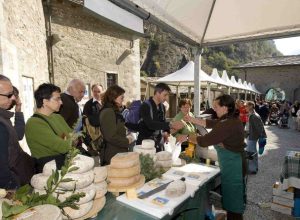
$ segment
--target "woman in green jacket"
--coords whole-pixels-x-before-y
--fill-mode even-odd
[[[214,100],[214,109],[218,115],[218,120],[199,119],[195,119],[191,117],[185,117],[185,120],[205,127],[212,128],[211,132],[203,136],[191,135],[188,137],[189,141],[199,145],[201,147],[207,147],[213,144],[217,152],[221,174],[222,204],[224,209],[227,210],[227,220],[238,220],[243,219],[243,215],[245,208],[245,189],[244,178],[246,171],[244,152],[245,143],[244,142],[244,130],[242,122],[239,119],[235,107],[235,103],[232,97],[228,95],[221,95]]]
[[[101,131],[103,135],[104,140],[104,144],[101,150],[100,154],[101,160],[101,164],[104,165],[110,164],[110,161],[112,157],[121,152],[128,152],[129,145],[133,140],[129,135],[127,139],[126,133],[125,122],[123,117],[121,113],[121,109],[123,105],[124,97],[125,90],[117,85],[115,85],[108,88],[104,94],[102,100],[103,107],[100,112],[100,125]]]

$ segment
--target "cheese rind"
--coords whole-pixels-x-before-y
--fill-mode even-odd
[[[74,171],[73,171],[69,173],[77,174],[84,173],[90,170],[94,167],[94,159],[90,157],[78,154],[73,160],[72,163],[73,163],[72,167],[78,167],[78,169]],[[43,170],[43,174],[47,176],[48,174],[49,176],[52,174],[52,170],[56,171],[56,165],[55,160],[52,160],[44,165]]]
[[[138,153],[146,155],[147,154],[148,154],[153,157],[154,157],[156,153],[156,149],[154,147],[152,148],[144,148],[140,145],[136,145],[135,147],[134,145],[133,151]]]
[[[121,178],[125,178],[134,176],[140,174],[141,169],[139,164],[134,166],[133,167],[120,169],[121,168],[113,168],[110,166],[108,166],[108,173],[107,171],[108,177]]]
[[[150,149],[155,148],[155,144],[154,140],[150,139],[146,139],[142,141],[142,143],[141,147],[144,149]]]
[[[158,160],[155,162],[156,166],[157,167],[168,168],[172,167],[173,161],[171,160],[164,160],[162,161]]]
[[[136,175],[128,178],[116,178],[108,177],[109,185],[111,187],[125,187],[130,186],[136,183],[140,180],[141,176],[140,175]]]
[[[94,175],[94,181],[95,183],[102,182],[107,178],[107,167],[105,166],[101,166],[103,167],[94,167],[94,171],[93,169]]]
[[[107,183],[104,181],[99,183],[94,183],[93,186],[96,191],[95,199],[98,199],[104,196],[107,192]]]
[[[30,208],[18,215],[19,216],[15,219],[37,220],[46,219],[57,220],[61,220],[62,218],[61,210],[56,206],[48,204],[43,204],[45,205],[40,205]]]
[[[156,159],[159,161],[167,161],[172,160],[172,153],[166,151],[163,151],[156,153]]]
[[[139,164],[139,154],[136,152],[128,152],[124,153],[119,153],[115,155],[115,156],[111,158],[111,161],[110,166],[113,168],[129,168],[134,166],[138,164]]]

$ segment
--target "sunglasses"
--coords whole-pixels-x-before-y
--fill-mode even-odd
[[[9,93],[11,94],[0,94],[0,96],[3,96],[8,98],[9,99],[16,94],[12,93]]]

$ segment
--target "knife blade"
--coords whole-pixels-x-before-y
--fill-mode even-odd
[[[160,186],[141,195],[137,197],[140,199],[144,199],[149,197],[165,189],[170,183],[174,181],[173,179],[172,181],[171,181]],[[183,177],[179,180],[185,181],[185,178]]]

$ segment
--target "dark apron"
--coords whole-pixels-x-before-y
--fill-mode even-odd
[[[222,200],[222,204],[224,209],[231,212],[238,213],[243,213],[245,209],[245,186],[243,177],[242,166],[242,157],[240,153],[233,152],[222,147],[216,145],[215,148],[217,152],[221,174],[221,180]]]

